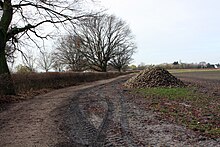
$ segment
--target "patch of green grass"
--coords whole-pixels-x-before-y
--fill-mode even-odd
[[[171,100],[180,99],[190,99],[190,100],[196,97],[195,93],[191,90],[187,88],[168,88],[159,87],[155,88],[149,88],[139,89],[138,91],[143,94],[146,95],[150,96],[163,97],[167,98]]]
[[[199,122],[195,123],[194,124],[193,122],[189,124],[189,128],[191,128],[193,130],[202,132],[206,132],[207,133],[211,131],[209,130],[214,130],[210,128],[212,128],[212,125],[210,124],[200,124]]]
[[[217,136],[220,136],[220,128],[214,128],[208,131],[209,134],[213,134]]]
[[[220,130],[219,126],[220,122],[219,107],[219,97],[210,96],[205,94],[198,93],[196,87],[174,88],[168,88],[159,87],[155,88],[148,88],[138,89],[134,90],[146,98],[146,109],[150,109],[160,113],[164,118],[170,121],[178,124],[183,125],[191,129],[207,136],[216,138],[220,137]]]

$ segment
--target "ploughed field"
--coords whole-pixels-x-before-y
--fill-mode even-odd
[[[194,93],[196,93],[196,99],[193,98],[192,100],[186,101],[183,103],[188,103],[190,107],[188,108],[192,109],[190,113],[190,111],[186,112],[192,114],[192,116],[188,122],[182,124],[187,124],[188,127],[197,131],[202,132],[207,135],[218,137],[220,136],[220,70],[218,69],[214,69],[210,70],[171,70],[170,72],[178,78],[188,85],[188,89],[192,91]]]
[[[211,80],[216,80],[220,81],[220,69],[216,69],[198,70],[200,69],[196,70],[187,70],[181,69],[183,70],[170,70],[170,72],[177,76],[181,78],[190,78],[190,77],[194,79]]]
[[[170,72],[177,77],[183,81],[189,84],[200,87],[201,92],[207,93],[208,94],[212,94],[218,96],[220,96],[220,70],[218,69],[214,69],[212,70],[171,70]]]

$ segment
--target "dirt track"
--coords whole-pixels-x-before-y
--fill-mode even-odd
[[[208,139],[193,132],[181,126],[169,123],[162,119],[154,112],[145,110],[141,103],[145,99],[137,97],[132,97],[129,92],[120,85],[128,78],[124,76],[114,79],[101,81],[90,84],[58,90],[44,95],[39,96],[33,99],[11,105],[7,110],[0,113],[0,146],[29,146],[64,146],[62,147],[71,146],[95,146],[93,147],[102,146],[164,146],[220,146],[220,140],[216,140]]]

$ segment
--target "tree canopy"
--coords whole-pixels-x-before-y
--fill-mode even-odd
[[[99,71],[106,72],[110,60],[119,59],[118,56],[123,53],[126,58],[129,56],[129,60],[126,61],[128,62],[123,62],[123,64],[127,64],[130,59],[131,59],[131,55],[134,53],[134,49],[136,48],[134,41],[134,37],[133,37],[130,29],[126,22],[113,15],[111,15],[104,14],[94,17],[86,18],[77,25],[76,29],[74,29],[72,33],[78,38],[78,45],[77,49],[84,55],[87,60],[89,67],[94,70]]]
[[[53,28],[60,29],[61,26],[65,28],[67,24],[74,25],[80,19],[86,17],[91,16],[91,14],[84,11],[82,11],[81,5],[83,1],[75,0],[3,0],[5,1],[0,0],[0,5],[1,9],[0,10],[1,14],[0,25],[0,79],[3,83],[7,83],[0,87],[0,93],[7,94],[15,94],[9,70],[6,59],[6,46],[8,45],[14,49],[23,52],[19,46],[25,44],[25,40],[29,39],[31,41],[39,48],[42,48],[38,41],[35,40],[35,38],[39,38],[43,41],[52,36],[48,32],[41,29],[44,28],[51,27],[51,23]],[[13,53],[12,49],[10,53]]]

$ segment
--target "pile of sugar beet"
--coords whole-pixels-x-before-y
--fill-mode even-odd
[[[140,72],[140,73],[126,81],[124,85],[129,88],[142,88],[159,87],[185,87],[185,85],[182,81],[178,79],[167,71],[167,70],[164,69],[159,67],[150,67],[146,69]]]

